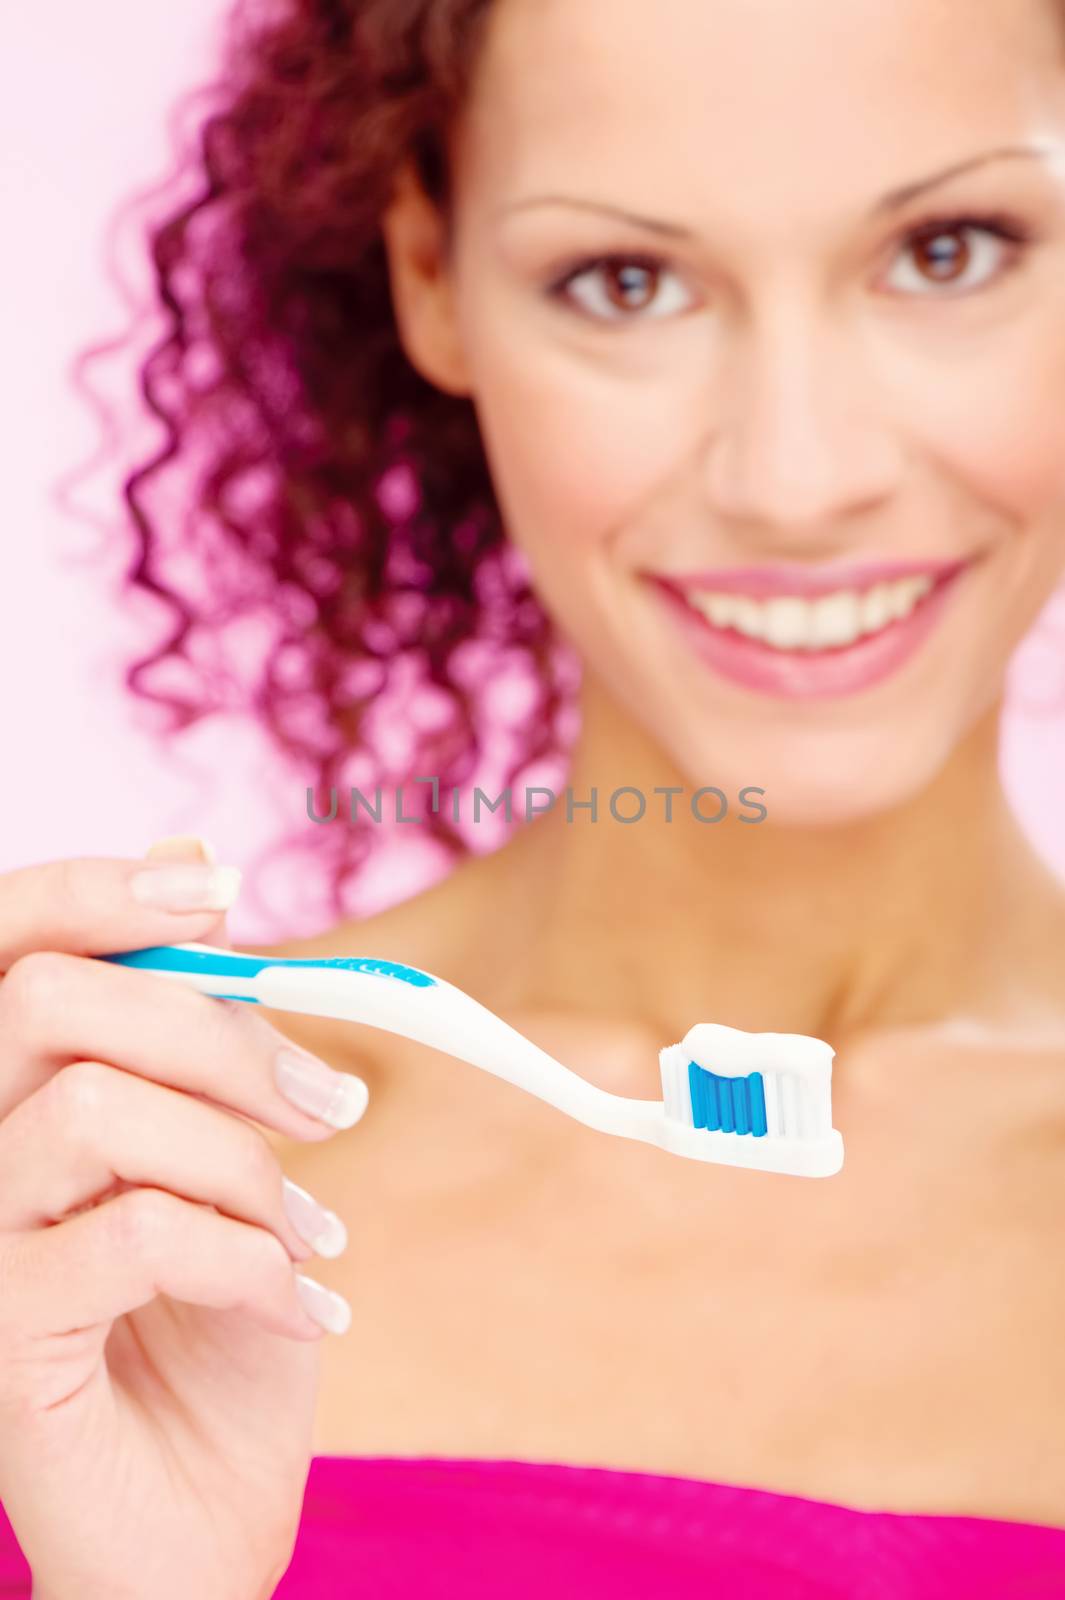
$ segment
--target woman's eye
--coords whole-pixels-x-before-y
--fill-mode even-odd
[[[905,293],[942,290],[969,290],[983,287],[1011,265],[1022,238],[1018,232],[1001,225],[973,222],[959,222],[924,230],[909,241],[899,258],[906,269],[888,285]]]
[[[911,236],[899,256],[899,270],[888,281],[888,288],[907,294],[946,295],[979,289],[992,282],[1018,262],[1031,237],[1025,227],[1006,218],[955,218],[929,224]],[[692,302],[677,273],[656,257],[612,255],[583,260],[547,288],[548,297],[578,308],[593,321],[615,322],[657,319],[687,310]]]
[[[659,293],[660,282],[671,275],[665,264],[655,259],[616,256],[602,258],[582,264],[550,287],[549,293],[565,302],[575,302],[594,320],[606,321],[656,319],[685,309],[686,295],[682,288],[679,294]],[[679,279],[673,274],[673,282],[679,285]]]

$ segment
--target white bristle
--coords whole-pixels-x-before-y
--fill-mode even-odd
[[[688,1126],[693,1126],[693,1121],[688,1082],[688,1057],[678,1045],[662,1049],[659,1055],[664,1103],[667,1115]]]
[[[766,1108],[767,1133],[771,1136],[782,1136],[783,1126],[779,1100],[779,1075],[774,1072],[768,1072],[762,1076]]]
[[[796,1121],[799,1138],[808,1138],[813,1136],[813,1130],[810,1112],[808,1087],[799,1080],[794,1080]]]
[[[675,1117],[681,1114],[682,1109],[678,1092],[678,1077],[675,1058],[665,1057],[663,1061],[663,1086],[665,1103],[668,1114]]]
[[[690,1093],[687,1061],[682,1053],[674,1058],[673,1068],[674,1094],[680,1120],[690,1127],[694,1125]]]
[[[792,1138],[801,1136],[798,1112],[798,1099],[795,1080],[791,1074],[784,1073],[779,1076],[779,1086],[782,1132],[783,1136]]]

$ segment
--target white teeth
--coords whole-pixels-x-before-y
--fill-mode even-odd
[[[706,597],[706,612],[713,623],[720,627],[730,626],[733,620],[735,603],[733,597],[729,596],[711,594]]]
[[[736,596],[733,602],[733,614],[732,625],[741,631],[755,637],[761,636],[762,628],[762,609],[756,601],[744,596]]]
[[[764,636],[767,642],[780,649],[792,649],[806,645],[808,630],[808,608],[801,599],[788,597],[776,597],[768,602],[764,609]]]
[[[841,591],[812,601],[798,596],[781,596],[765,601],[723,593],[687,591],[687,600],[716,627],[731,628],[780,650],[813,650],[846,646],[909,615],[933,586],[933,579],[926,575],[909,577],[893,583],[880,583],[863,592]]]
[[[895,602],[891,594],[889,586],[885,584],[878,584],[864,596],[861,606],[861,624],[864,631],[878,631],[894,618],[894,610]]]
[[[846,592],[824,598],[807,606],[809,614],[809,647],[818,649],[849,644],[859,637],[862,630],[858,596],[853,592]]]

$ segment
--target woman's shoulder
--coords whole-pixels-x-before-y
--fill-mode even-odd
[[[475,861],[464,861],[447,875],[402,900],[365,916],[348,917],[312,935],[286,937],[267,944],[239,943],[240,951],[259,957],[302,960],[368,957],[418,968],[455,984],[491,1006],[495,1000],[497,960],[506,952],[497,934],[489,939],[484,877]],[[372,1099],[378,1103],[391,1084],[395,1055],[404,1042],[378,1028],[353,1022],[264,1008],[267,1019],[285,1036],[338,1069],[354,1072],[366,1082]],[[298,1144],[270,1131],[268,1141],[292,1160],[303,1160]]]
[[[256,956],[301,959],[332,959],[340,957],[371,957],[421,968],[462,985],[486,946],[482,875],[476,861],[465,861],[446,875],[405,898],[368,915],[347,917],[316,933],[300,937],[289,936],[268,945],[241,945],[241,949]]]
[[[1065,880],[1045,867],[1040,892],[1031,896],[1028,916],[1019,916],[1008,946],[1009,960],[1003,964],[1006,976],[1001,999],[996,999],[996,1018],[1006,1035],[1015,1034],[1019,1039],[1028,1033],[1052,1050],[1056,1039],[1065,1054]]]

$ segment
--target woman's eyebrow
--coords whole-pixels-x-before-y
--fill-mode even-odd
[[[1005,159],[1027,158],[1046,159],[1061,155],[1063,147],[1059,143],[1038,142],[1031,144],[999,148],[964,159],[937,173],[889,192],[876,203],[869,214],[874,217],[899,208],[929,190],[984,165]],[[648,231],[676,239],[695,243],[697,237],[692,231],[660,219],[647,217],[608,203],[561,195],[530,196],[500,208],[494,215],[499,218],[533,207],[559,205],[606,214]]]
[[[992,162],[1008,159],[1027,158],[1044,159],[1061,158],[1063,148],[1058,142],[1038,141],[1029,144],[1003,147],[962,160],[931,176],[893,190],[876,203],[871,214],[875,216],[899,208],[930,189]]]

